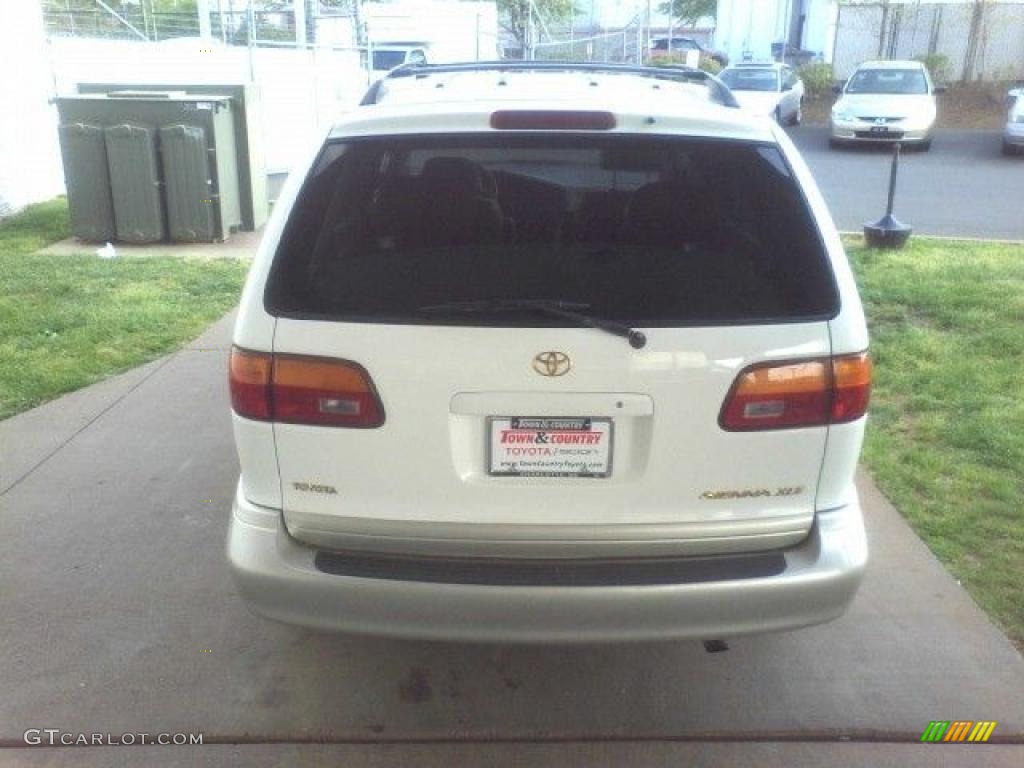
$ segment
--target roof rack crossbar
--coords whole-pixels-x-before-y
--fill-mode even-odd
[[[579,72],[601,74],[624,74],[678,82],[689,82],[707,85],[715,102],[727,107],[738,108],[738,103],[728,88],[712,75],[700,69],[683,66],[648,66],[628,64],[564,61],[516,61],[489,61],[443,64],[406,64],[389,71],[384,77],[373,84],[362,100],[361,105],[375,104],[377,100],[382,82],[386,80],[414,77],[425,77],[430,75],[469,72],[526,72],[535,71]]]

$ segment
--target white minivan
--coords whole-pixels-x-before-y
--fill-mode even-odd
[[[401,68],[373,86],[360,108],[344,116],[285,185],[248,278],[234,334],[229,375],[235,436],[241,469],[226,548],[237,588],[254,610],[273,619],[310,627],[372,634],[504,642],[574,642],[726,637],[816,624],[842,615],[858,588],[868,553],[854,476],[866,420],[871,374],[865,318],[843,246],[808,168],[776,122],[743,114],[721,82],[699,71],[622,66],[503,62]]]

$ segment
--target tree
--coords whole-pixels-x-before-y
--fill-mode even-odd
[[[530,13],[531,9],[531,0],[496,0],[502,27],[525,49],[535,41],[530,39],[531,29]],[[574,7],[574,0],[533,0],[534,13],[539,13],[545,23],[564,21],[572,15]]]
[[[704,17],[715,17],[717,13],[717,0],[668,0],[659,4],[658,9],[660,13],[670,14],[684,26],[692,26],[700,19]]]

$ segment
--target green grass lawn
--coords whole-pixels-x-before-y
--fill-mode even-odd
[[[248,265],[234,260],[185,260],[173,258],[123,258],[103,260],[94,255],[95,246],[83,246],[84,256],[52,256],[32,255],[38,248],[68,236],[67,205],[63,199],[34,206],[0,223],[0,419],[175,350],[201,332],[206,326],[236,303]]]
[[[864,460],[882,489],[930,547],[983,608],[1003,626],[1018,647],[1024,648],[1024,327],[1024,246],[916,240],[902,252],[872,251],[848,241],[869,320],[876,371]]]

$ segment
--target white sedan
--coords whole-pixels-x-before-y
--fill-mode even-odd
[[[802,103],[804,96],[804,84],[793,69],[785,64],[770,63],[766,64],[743,64],[725,68],[718,76],[729,87],[742,108],[758,115],[774,117],[780,124],[798,125],[802,119]]]
[[[873,61],[860,64],[844,85],[833,89],[840,95],[831,112],[829,144],[833,147],[855,142],[896,142],[916,146],[925,151],[930,148],[937,115],[936,95],[945,92],[945,87],[935,85],[926,67],[921,62],[909,61]]]

